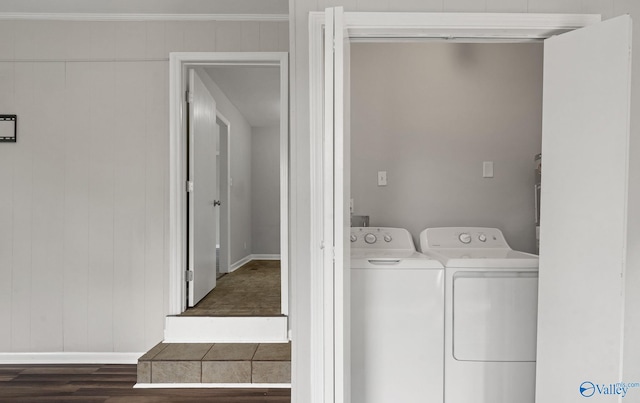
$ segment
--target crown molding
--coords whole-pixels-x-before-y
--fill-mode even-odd
[[[158,14],[154,13],[142,14],[123,13],[119,14],[109,13],[0,13],[0,20],[39,20],[62,21],[252,21],[275,22],[285,22],[289,20],[288,14]]]

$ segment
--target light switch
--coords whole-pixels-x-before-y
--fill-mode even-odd
[[[494,176],[494,168],[493,161],[484,161],[483,164],[483,178],[493,178]]]
[[[378,174],[378,186],[386,186],[387,184],[387,171],[379,171]]]

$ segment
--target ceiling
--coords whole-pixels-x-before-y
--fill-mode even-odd
[[[273,14],[284,15],[288,14],[288,0],[142,0],[111,0],[107,1],[101,0],[0,0],[0,13],[62,13],[149,14]]]
[[[279,124],[280,116],[280,70],[278,66],[212,66],[205,69],[207,73],[246,119],[251,126],[255,127],[274,126]]]

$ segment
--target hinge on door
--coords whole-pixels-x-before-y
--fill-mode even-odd
[[[192,103],[193,101],[193,93],[191,91],[187,90],[186,92],[185,90],[185,101],[188,103]]]
[[[191,193],[189,192],[193,192],[193,182],[191,181],[186,181],[186,192]]]
[[[194,277],[194,272],[190,270],[186,270],[185,273],[185,280],[188,281],[193,281]]]

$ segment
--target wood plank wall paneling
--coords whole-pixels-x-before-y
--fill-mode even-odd
[[[194,50],[213,51],[288,51],[288,22],[196,22],[174,21],[130,22],[0,21],[0,113],[18,113],[19,131],[17,144],[0,144],[0,352],[143,352],[162,339],[168,296],[168,210],[169,52]]]
[[[6,147],[0,147],[0,317],[11,318],[11,295],[13,247],[12,233],[13,221],[12,213],[13,207],[12,193],[1,190],[13,188],[13,167],[14,157],[13,153],[15,144],[4,144]],[[0,63],[0,94],[6,94],[0,98],[0,111],[6,111],[13,110],[14,101],[13,97],[14,91],[14,83],[13,79],[14,67],[12,63]],[[11,339],[11,326],[1,326],[0,331],[0,344],[9,344]],[[0,50],[4,47],[0,44]]]
[[[30,351],[31,317],[32,226],[33,163],[34,127],[34,114],[30,107],[34,102],[35,95],[33,78],[34,63],[14,63],[14,110],[18,117],[19,130],[18,135],[19,141],[13,149],[13,187],[10,191],[13,196],[13,216],[12,235],[13,245],[11,301],[12,307],[10,322],[12,335],[11,346],[12,351]],[[4,323],[8,322],[7,318],[3,318]]]
[[[64,286],[63,281],[63,238],[60,234],[64,227],[64,160],[65,154],[64,145],[64,102],[65,80],[65,63],[35,63],[31,80],[34,86],[34,100],[29,106],[36,117],[32,134],[34,142],[32,146],[33,154],[32,164],[33,174],[31,260],[31,328],[30,343],[39,351],[58,351],[62,349],[63,339],[62,298]]]
[[[114,350],[119,351],[135,351],[135,346],[144,344],[144,320],[138,320],[144,317],[145,223],[145,167],[146,163],[145,142],[146,126],[145,85],[146,63],[141,62],[116,63],[116,97],[119,101],[116,108],[115,130],[113,134],[114,143],[114,268],[113,308],[114,312]]]
[[[67,110],[65,116],[75,117],[66,121],[65,158],[66,162],[65,171],[64,254],[64,281],[65,287],[63,308],[64,326],[64,351],[88,351],[88,314],[87,303],[89,292],[88,288],[89,258],[89,192],[90,174],[89,170],[91,138],[88,134],[91,130],[91,103],[87,101],[84,91],[92,85],[92,77],[86,63],[69,63],[66,67],[66,78],[67,88],[65,100]]]
[[[164,81],[169,74],[168,64],[161,62],[155,63],[145,63],[146,73],[144,77],[145,87],[145,119],[146,123],[145,144],[146,155],[145,162],[145,223],[144,248],[145,256],[144,289],[144,299],[145,345],[152,345],[156,342],[158,334],[162,334],[164,327],[164,313],[155,307],[163,305],[168,284],[166,276],[158,275],[158,268],[165,268],[168,261],[168,250],[164,246],[168,244],[167,221],[157,217],[168,217],[168,184],[169,168],[165,158],[169,153],[167,134],[169,130],[169,117],[165,110],[168,103],[168,93],[167,88],[156,84]]]
[[[97,351],[108,351],[114,347],[113,334],[113,302],[114,253],[114,197],[115,141],[114,137],[117,101],[115,91],[115,63],[91,63],[87,66],[91,70],[92,82],[86,99],[91,105],[89,135],[91,139],[89,169],[90,180],[89,185],[89,242],[88,317],[89,325],[87,338]]]

